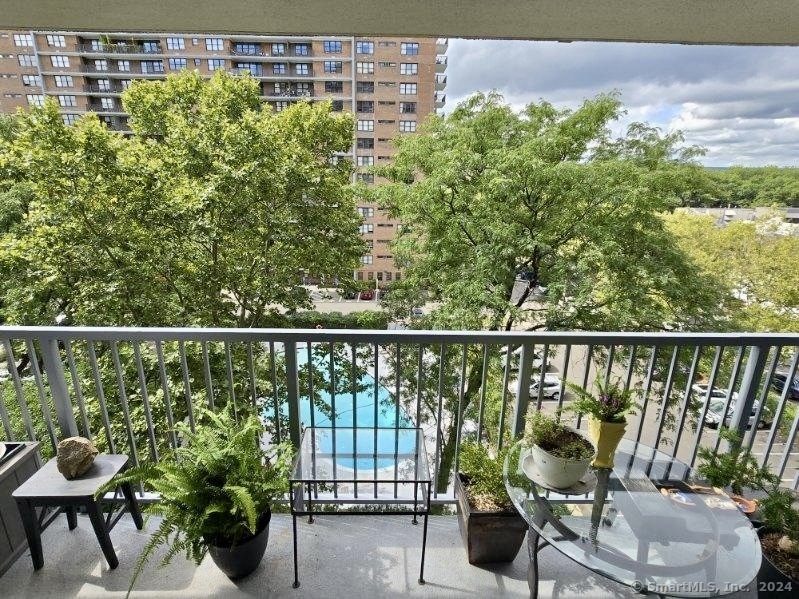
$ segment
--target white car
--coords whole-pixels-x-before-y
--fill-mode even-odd
[[[511,372],[515,372],[519,370],[519,364],[522,352],[522,346],[520,346],[512,352],[510,363],[510,368]],[[533,354],[532,365],[533,369],[540,369],[543,363],[543,360],[541,354],[538,350],[534,350]],[[507,345],[500,350],[503,363],[503,369],[506,358],[506,355],[508,350]]]
[[[561,387],[562,383],[560,378],[556,376],[548,374],[545,374],[543,384],[543,398],[546,399],[559,400],[561,393]],[[536,373],[532,377],[529,389],[530,398],[533,400],[538,399],[540,378],[540,374]]]
[[[692,385],[692,390],[698,400],[703,403],[707,395],[708,385],[703,383],[696,383]],[[727,400],[727,390],[716,387],[713,387],[709,398],[712,402],[715,399]],[[738,398],[738,393],[733,391],[731,396],[733,404]]]
[[[722,415],[726,401],[725,398],[712,397],[704,420],[707,426],[714,429],[719,427],[722,420]],[[735,413],[736,401],[732,399],[723,423],[724,426],[729,426]],[[765,428],[771,424],[769,416],[768,410],[764,409],[757,424],[757,428]],[[748,420],[747,427],[751,427],[755,422],[755,418],[760,407],[759,401],[755,400]]]

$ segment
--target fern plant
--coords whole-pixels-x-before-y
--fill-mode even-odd
[[[293,449],[290,444],[284,443],[275,447],[271,457],[266,457],[260,445],[263,426],[255,414],[238,421],[228,413],[216,413],[202,409],[195,432],[183,423],[175,427],[184,442],[161,462],[128,470],[118,476],[98,491],[99,496],[122,482],[139,482],[160,495],[160,500],[145,508],[149,514],[159,516],[162,520],[138,559],[128,591],[132,590],[136,580],[156,548],[161,545],[169,547],[160,565],[168,565],[174,556],[182,553],[199,565],[208,550],[208,545],[233,546],[255,535],[259,530],[259,519],[267,514],[271,502],[288,491]]]

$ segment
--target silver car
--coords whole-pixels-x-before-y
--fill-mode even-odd
[[[543,398],[546,399],[558,400],[560,398],[561,390],[561,379],[555,375],[545,374],[543,388]],[[534,399],[538,397],[539,392],[540,374],[534,374],[529,388],[530,397]]]

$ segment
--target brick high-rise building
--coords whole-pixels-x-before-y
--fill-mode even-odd
[[[262,99],[280,111],[299,99],[332,100],[334,111],[350,110],[356,117],[356,130],[351,154],[358,178],[370,184],[375,182],[367,167],[388,162],[395,152],[391,141],[396,135],[415,131],[418,123],[444,104],[447,39],[320,36],[294,37],[268,35],[166,34],[128,33],[83,33],[60,31],[0,31],[0,113],[42,104],[47,95],[55,98],[68,125],[85,112],[95,112],[113,130],[127,131],[127,120],[119,96],[134,79],[157,80],[182,69],[195,69],[209,76],[215,70],[248,71],[260,81]],[[354,278],[386,285],[401,277],[388,246],[399,224],[385,215],[375,204],[362,203],[357,207],[364,220],[361,231],[371,248]]]

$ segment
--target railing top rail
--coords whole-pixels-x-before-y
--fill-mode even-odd
[[[513,331],[509,332],[489,331],[382,330],[319,329],[197,328],[176,327],[172,328],[117,327],[13,326],[0,326],[0,338],[34,338],[39,339],[111,341],[116,340],[144,341],[201,340],[232,341],[262,341],[266,340],[282,342],[312,341],[317,342],[342,341],[360,343],[450,344],[457,343],[502,345],[513,344],[626,345],[659,346],[685,345],[718,346],[799,346],[799,333],[708,333],[700,332],[678,333],[566,331]]]

